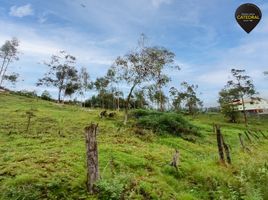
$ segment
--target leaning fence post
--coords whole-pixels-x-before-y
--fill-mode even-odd
[[[250,141],[250,144],[252,142],[251,139],[246,131],[244,131],[244,133],[249,141]]]
[[[87,165],[87,181],[86,183],[88,192],[93,193],[94,193],[94,183],[99,179],[99,175],[98,156],[98,150],[96,137],[98,129],[98,124],[93,124],[92,122],[92,124],[86,127],[85,128],[86,149]]]
[[[222,142],[224,149],[226,157],[228,164],[231,164],[231,160],[230,151],[228,146],[224,141],[223,135],[221,133]]]
[[[267,139],[267,136],[260,130],[259,129],[259,134],[260,132],[262,136],[266,139]]]
[[[223,164],[225,162],[224,157],[224,155],[222,143],[222,138],[220,129],[219,125],[215,125],[215,130],[217,138],[218,152],[219,154],[220,160]]]
[[[243,141],[242,134],[240,133],[238,134],[240,142],[240,143],[243,149],[244,150],[248,150],[246,151],[250,152],[250,149],[247,147],[245,145]]]

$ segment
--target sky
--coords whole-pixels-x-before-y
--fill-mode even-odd
[[[47,88],[54,96],[57,90],[54,88],[36,87],[35,83],[48,70],[43,61],[48,61],[51,55],[64,50],[76,57],[78,66],[87,68],[93,81],[96,77],[104,76],[116,57],[125,54],[136,47],[139,36],[143,32],[148,38],[148,43],[153,46],[160,46],[165,47],[176,54],[176,63],[181,67],[181,71],[173,70],[166,71],[172,80],[166,90],[171,86],[180,87],[180,83],[184,81],[199,85],[198,93],[205,106],[216,106],[219,92],[230,78],[230,70],[233,68],[246,70],[247,74],[251,76],[258,92],[261,97],[268,98],[268,77],[264,76],[263,71],[268,71],[268,3],[263,0],[250,0],[262,10],[262,19],[253,31],[249,35],[237,24],[234,15],[236,9],[242,4],[249,2],[239,0],[186,0],[182,1],[176,0],[59,0],[0,0],[0,45],[13,37],[17,37],[20,41],[20,60],[13,63],[9,68],[9,72],[16,72],[20,74],[20,80],[13,89],[20,90],[24,89],[31,90],[36,90],[39,94]],[[128,87],[122,84],[122,90],[126,91]]]

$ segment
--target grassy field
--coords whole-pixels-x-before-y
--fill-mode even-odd
[[[259,139],[255,138],[250,144],[244,137],[244,141],[251,152],[243,152],[239,142],[238,133],[242,133],[245,129],[243,124],[231,124],[226,122],[220,114],[204,114],[194,117],[186,117],[188,121],[197,126],[201,134],[194,142],[186,141],[181,138],[167,134],[156,134],[150,131],[139,134],[132,125],[134,120],[127,126],[122,126],[122,116],[120,112],[115,119],[100,119],[98,115],[101,110],[87,110],[76,106],[62,105],[36,99],[1,93],[0,98],[0,199],[8,199],[103,199],[180,199],[184,200],[197,199],[244,199],[253,200],[268,199],[268,140],[261,137]],[[87,194],[85,185],[86,177],[85,143],[83,128],[92,122],[99,123],[99,133],[98,137],[101,180],[97,184],[99,191],[99,195],[92,196]],[[225,140],[231,148],[232,165],[223,165],[218,162],[216,136],[212,130],[212,123],[220,123]],[[268,119],[250,119],[249,129],[254,130],[261,129],[268,137]],[[170,164],[175,148],[179,149],[181,155],[179,169],[177,172]],[[27,112],[31,111],[34,115],[27,132]]]

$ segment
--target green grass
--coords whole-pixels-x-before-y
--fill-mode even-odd
[[[101,110],[86,110],[76,106],[62,105],[36,99],[0,93],[0,199],[104,199],[183,199],[187,200],[194,199],[268,199],[268,140],[255,140],[250,144],[245,138],[245,142],[250,149],[250,153],[242,152],[237,135],[245,129],[243,124],[231,124],[226,122],[220,114],[203,114],[193,118],[188,116],[187,120],[198,128],[201,135],[193,143],[171,134],[155,134],[149,130],[145,130],[142,134],[138,134],[133,122],[127,127],[122,126],[122,113],[118,113],[116,119],[100,119],[98,115]],[[83,128],[92,122],[99,123],[100,128],[98,137],[100,170],[101,179],[97,185],[99,189],[99,196],[87,194],[85,185],[86,175],[85,145]],[[225,140],[231,146],[232,166],[219,165],[216,141],[216,137],[212,130],[213,122],[221,125]],[[250,119],[250,130],[262,129],[268,137],[268,119]],[[169,165],[175,148],[179,149],[181,155],[179,171]],[[26,132],[27,122],[26,112],[30,110],[34,113],[29,130]]]

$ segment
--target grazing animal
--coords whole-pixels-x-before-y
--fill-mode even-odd
[[[108,114],[108,117],[112,118],[115,117],[116,113],[114,112],[112,112]]]
[[[100,118],[107,117],[107,111],[105,110],[100,113]]]

